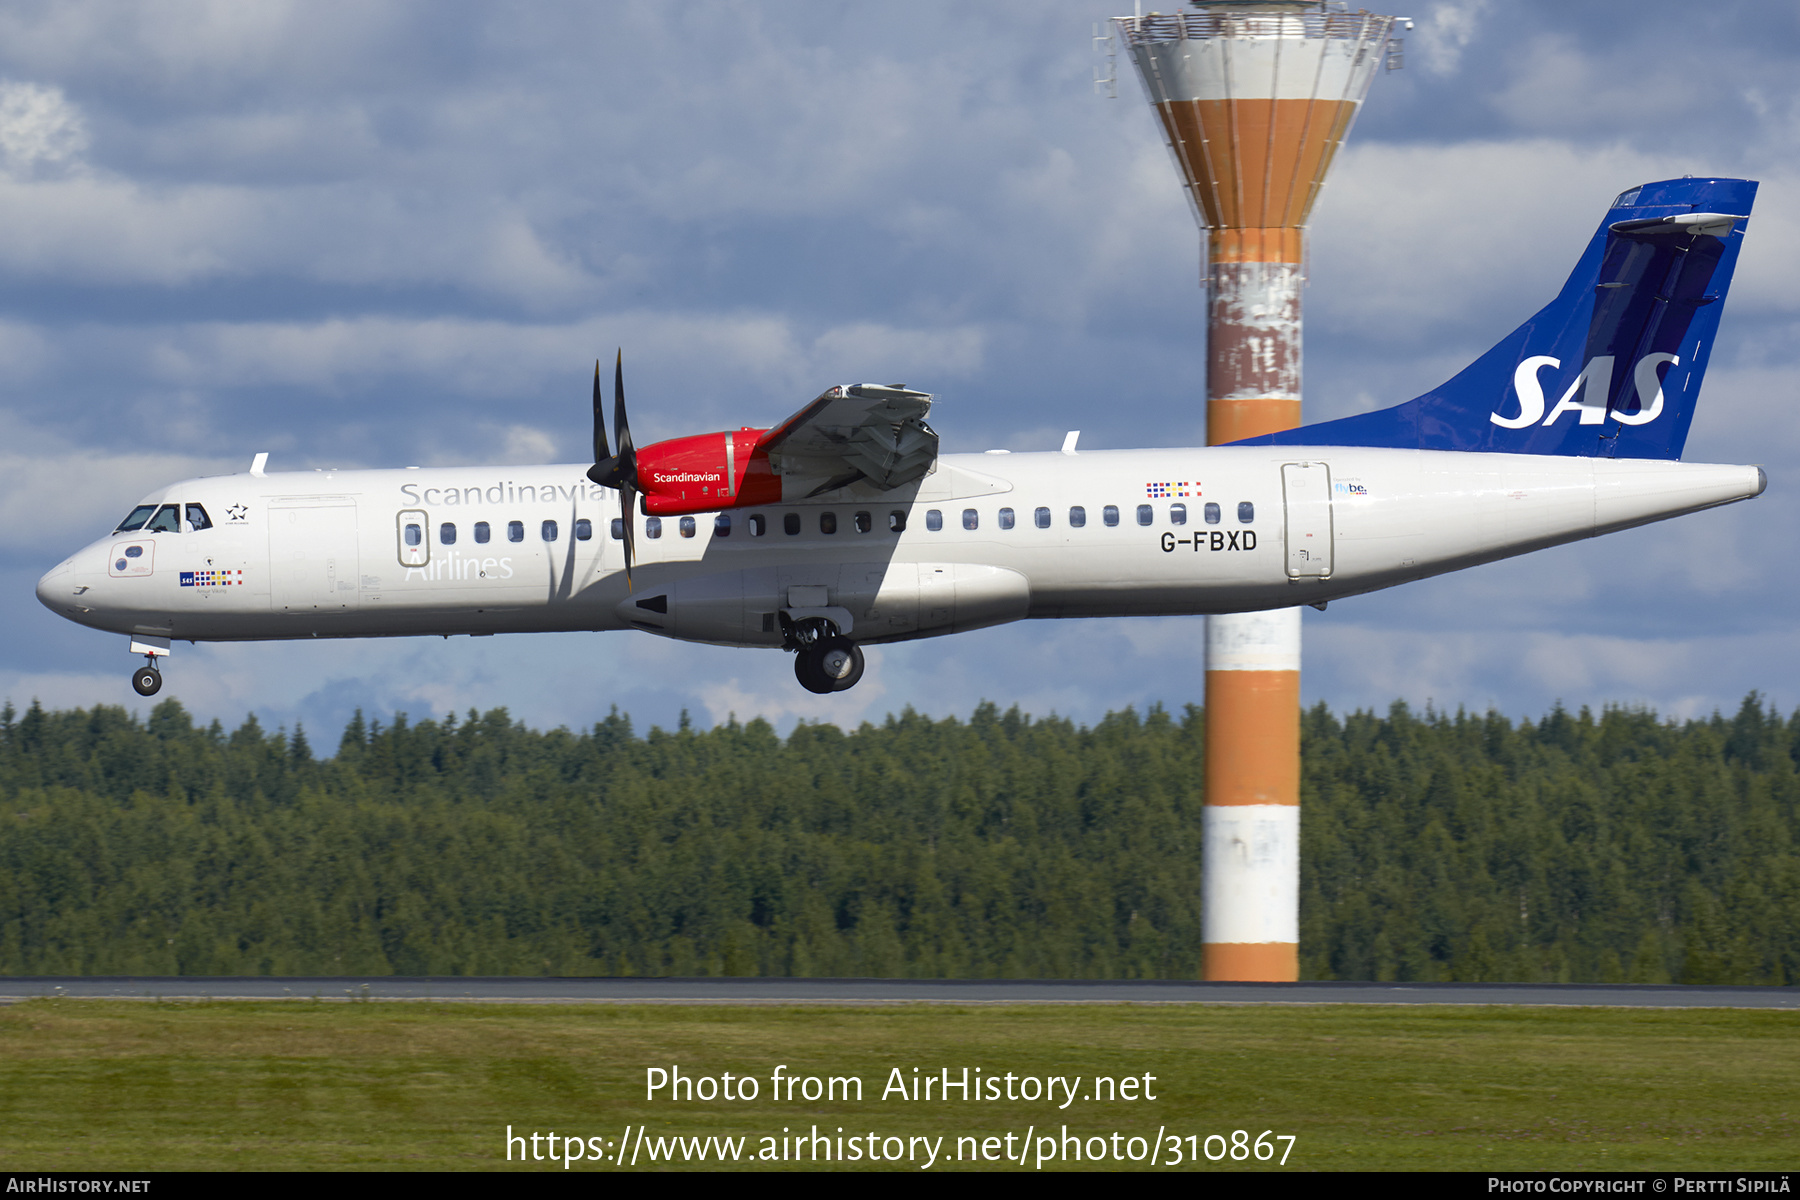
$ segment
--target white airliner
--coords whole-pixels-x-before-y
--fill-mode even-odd
[[[116,528],[45,574],[36,591],[46,607],[81,624],[129,636],[139,694],[160,690],[159,662],[175,642],[632,629],[683,640],[794,651],[797,679],[816,693],[849,689],[863,674],[862,645],[935,636],[1029,618],[1222,613],[1312,605],[1760,495],[1766,483],[1760,468],[1679,463],[1756,184],[1735,179],[1679,179],[1635,187],[1615,200],[1560,296],[1449,383],[1397,407],[1221,447],[1077,452],[1073,433],[1061,453],[939,455],[928,395],[899,386],[835,386],[783,423],[633,447],[615,366],[616,455],[607,445],[596,369],[594,465],[266,473],[262,454],[246,474],[181,481],[148,496]]]

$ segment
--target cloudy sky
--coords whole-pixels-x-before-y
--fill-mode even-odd
[[[834,382],[901,379],[940,397],[932,419],[949,450],[1052,449],[1074,427],[1088,449],[1201,443],[1204,345],[1196,231],[1138,84],[1122,60],[1117,100],[1094,95],[1091,24],[1110,10],[1070,0],[868,3],[275,2],[18,0],[0,9],[0,607],[0,694],[19,704],[148,706],[129,690],[125,639],[68,625],[37,605],[31,585],[68,551],[105,531],[145,490],[187,475],[239,470],[266,449],[273,469],[581,460],[592,359],[624,346],[640,440],[778,419]],[[1752,0],[1695,5],[1664,0],[1429,0],[1412,8],[1405,69],[1380,78],[1315,214],[1307,306],[1306,411],[1319,420],[1407,399],[1450,375],[1554,294],[1611,196],[1643,180],[1693,173],[1749,176],[1764,184],[1686,457],[1767,464],[1771,489],[1755,502],[1343,603],[1306,618],[1305,697],[1344,710],[1407,701],[1536,715],[1552,704],[1642,704],[1679,717],[1732,708],[1749,689],[1800,706],[1796,528],[1800,241],[1800,6]],[[305,725],[328,743],[356,706],[379,715],[504,706],[536,726],[583,725],[617,705],[639,722],[879,718],[906,705],[944,716],[986,700],[1089,721],[1122,706],[1200,700],[1204,626],[1199,618],[1036,623],[877,650],[858,689],[825,699],[800,691],[785,655],[681,645],[634,633],[177,648],[165,689],[202,717]]]

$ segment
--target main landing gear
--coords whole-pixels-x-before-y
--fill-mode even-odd
[[[812,693],[823,694],[848,690],[861,679],[865,666],[864,655],[860,648],[846,638],[834,636],[820,639],[809,645],[804,645],[796,652],[795,673],[798,681]]]
[[[147,656],[147,664],[133,672],[132,685],[138,694],[146,697],[155,695],[160,691],[163,681],[154,656]]]
[[[817,695],[848,690],[861,679],[865,668],[864,654],[858,646],[838,633],[835,624],[816,618],[790,625],[784,614],[783,624],[787,637],[787,648],[796,652],[795,675],[802,686]]]

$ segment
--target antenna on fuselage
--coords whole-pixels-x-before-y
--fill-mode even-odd
[[[252,463],[249,469],[249,475],[257,477],[265,476],[265,468],[269,456],[269,452],[259,452],[254,455]]]

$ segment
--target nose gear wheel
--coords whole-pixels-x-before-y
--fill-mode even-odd
[[[132,686],[139,695],[148,697],[157,694],[162,686],[162,677],[153,662],[148,665],[138,668],[132,676]]]

